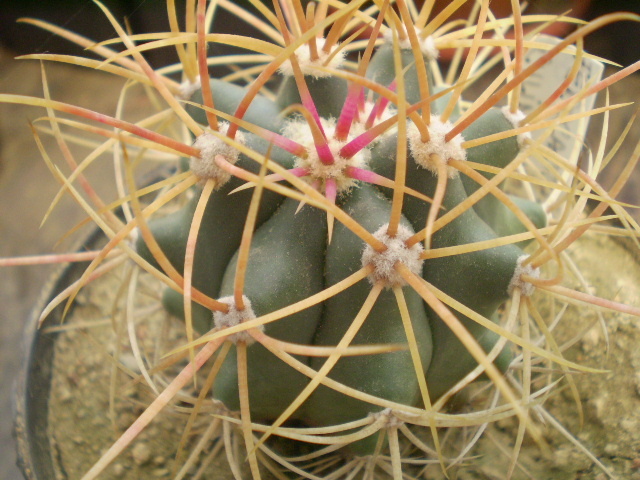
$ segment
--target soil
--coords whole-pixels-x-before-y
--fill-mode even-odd
[[[108,284],[100,282],[84,290],[73,313],[65,323],[67,330],[59,334],[55,361],[57,373],[54,379],[50,413],[51,441],[58,460],[58,476],[59,480],[80,478],[122,431],[130,424],[152,397],[150,390],[140,385],[131,387],[130,376],[120,372],[115,375],[116,399],[113,409],[116,420],[111,421],[109,389],[114,373],[113,362],[106,360],[105,353],[113,354],[119,344],[119,359],[133,371],[137,371],[125,331],[118,341],[109,319],[114,311],[122,318],[123,299],[113,300],[123,271],[113,274]],[[628,315],[604,312],[606,335],[594,312],[571,307],[553,332],[560,345],[570,342],[579,334],[580,338],[565,353],[566,357],[583,365],[608,370],[605,374],[574,374],[584,412],[584,425],[580,426],[575,402],[565,381],[544,403],[544,408],[556,419],[619,480],[640,480],[640,321]],[[640,305],[640,271],[638,259],[624,243],[593,235],[581,242],[570,254],[597,295],[633,305]],[[175,450],[186,421],[186,415],[174,406],[146,429],[135,443],[110,466],[103,479],[138,479],[171,478]],[[606,473],[547,422],[543,430],[550,453],[544,454],[536,443],[526,436],[513,479],[560,480],[603,480],[608,478]],[[450,479],[503,479],[507,470],[518,421],[509,419],[490,425],[466,466],[449,472]],[[142,350],[146,352],[166,352],[180,341],[182,324],[170,319],[161,311],[149,312],[157,301],[157,289],[147,286],[147,297],[137,308],[143,313],[136,321],[136,328]],[[223,456],[208,471],[204,478],[231,478]],[[434,479],[443,477],[438,467],[426,469],[421,478]],[[615,276],[605,278],[592,266],[604,263]],[[80,322],[94,324],[89,328],[75,328]]]
[[[593,309],[569,307],[563,319],[553,331],[559,345],[571,345],[564,353],[565,358],[582,365],[607,371],[600,374],[573,374],[585,420],[581,424],[575,400],[565,380],[544,403],[544,408],[577,442],[572,443],[546,420],[543,431],[548,450],[545,454],[531,438],[525,438],[517,466],[512,478],[516,480],[605,480],[611,478],[622,480],[640,480],[640,322],[638,318],[615,312],[603,311],[604,329]],[[629,239],[613,240],[603,236],[591,235],[583,239],[570,251],[570,255],[585,277],[592,294],[634,306],[640,305],[640,274],[638,250]],[[496,480],[505,478],[512,456],[518,423],[516,419],[511,418],[491,425],[472,454],[479,456],[469,462],[472,466],[458,469],[450,474],[450,479],[469,480]],[[425,477],[430,479],[443,478],[434,468]],[[598,465],[586,454],[585,449],[603,465]],[[593,267],[604,264],[608,272]],[[572,287],[581,289],[577,281]]]
[[[551,398],[547,405],[549,412],[571,432],[620,480],[640,480],[640,322],[638,318],[616,312],[604,312],[605,328],[601,328],[593,312],[585,314],[582,308],[569,322],[562,322],[556,332],[559,343],[571,341],[577,333],[585,331],[578,343],[566,352],[566,357],[580,364],[604,370],[608,373],[577,375],[575,379],[584,411],[584,423],[581,428],[577,409],[567,388],[561,394]],[[640,305],[640,286],[639,251],[631,241],[614,242],[603,237],[591,237],[570,253],[596,295],[634,306]],[[565,480],[599,480],[607,478],[601,469],[561,438],[555,431],[548,435],[554,455],[553,472],[535,478]],[[592,267],[602,264],[607,266],[607,275]]]
[[[57,333],[49,417],[49,430],[57,480],[81,478],[129,425],[136,419],[153,399],[153,392],[141,382],[134,384],[131,378],[140,376],[124,322],[123,302],[113,293],[119,291],[124,273],[121,268],[82,290],[71,314],[65,322],[63,331]],[[168,408],[142,432],[134,443],[107,468],[100,478],[105,480],[128,479],[154,479],[173,478],[174,459],[188,416],[175,404]],[[163,290],[154,279],[146,277],[136,306],[135,329],[139,347],[148,362],[156,363],[161,355],[176,347],[183,338],[183,324],[165,314],[159,307],[158,292]],[[174,376],[187,362],[182,361],[164,373]],[[210,466],[208,479],[214,471],[227,464],[222,460]],[[167,375],[153,376],[161,391]],[[214,478],[229,478],[228,469],[222,468],[221,475]],[[114,388],[114,401],[110,400],[110,386]],[[116,368],[112,358],[120,362],[122,366]],[[121,325],[112,325],[112,316]]]

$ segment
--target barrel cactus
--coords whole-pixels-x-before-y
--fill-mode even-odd
[[[180,350],[190,354],[191,362],[84,477],[94,478],[114,459],[189,380],[221,348],[203,395],[214,400],[218,417],[239,427],[252,475],[259,479],[262,448],[283,448],[307,462],[336,452],[344,458],[369,459],[363,463],[339,463],[346,477],[359,468],[373,469],[382,462],[398,480],[411,465],[401,457],[433,459],[445,469],[449,458],[441,443],[442,427],[479,425],[506,416],[515,416],[521,424],[517,445],[526,431],[543,444],[529,411],[538,393],[531,388],[532,356],[566,370],[586,369],[564,359],[543,325],[536,325],[546,342],[532,342],[527,326],[516,327],[537,289],[553,290],[563,277],[562,251],[590,224],[576,222],[568,200],[561,216],[543,206],[544,189],[589,196],[592,188],[605,207],[611,200],[586,173],[578,173],[544,144],[545,135],[569,118],[567,112],[586,95],[592,95],[617,79],[604,80],[560,101],[572,77],[532,113],[518,110],[521,85],[571,44],[578,67],[583,37],[603,24],[636,17],[620,14],[583,26],[526,67],[522,60],[527,49],[540,47],[522,27],[554,21],[554,16],[523,17],[517,1],[509,22],[492,18],[489,0],[479,2],[467,29],[451,29],[443,21],[464,2],[452,2],[440,15],[431,15],[432,1],[420,8],[403,0],[388,2],[302,2],[294,0],[273,2],[273,11],[254,1],[265,21],[229,2],[218,3],[261,28],[270,41],[206,32],[217,3],[189,2],[187,31],[144,38],[151,42],[138,47],[106,10],[127,50],[116,54],[103,45],[96,49],[132,79],[154,86],[189,132],[179,141],[140,126],[50,101],[42,105],[107,123],[142,139],[139,144],[123,139],[124,151],[154,142],[164,151],[177,151],[175,186],[149,206],[141,205],[136,195],[124,199],[131,207],[131,217],[87,270],[87,278],[111,249],[122,248],[129,233],[136,237],[126,255],[164,281],[163,307],[184,322],[187,342]],[[226,44],[254,51],[233,61],[265,62],[246,72],[246,85],[209,75],[207,56],[208,43]],[[448,399],[479,379],[490,380],[505,404],[470,414],[443,411]],[[152,70],[142,56],[143,50],[175,43],[183,61],[184,82],[180,84]],[[449,79],[438,62],[441,48],[466,49],[457,76]],[[468,89],[484,71],[487,56],[505,67],[474,99]],[[531,165],[539,156],[565,170],[552,181]],[[181,206],[167,214],[155,214],[158,205],[182,194]],[[313,479],[318,476],[275,453],[280,465]],[[521,373],[505,375],[517,363]],[[513,40],[504,37],[513,28]]]
[[[193,260],[192,287],[230,306],[214,313],[197,303],[192,306],[192,321],[200,335],[277,311],[314,295],[354,275],[366,276],[344,291],[320,303],[264,326],[264,333],[279,340],[305,345],[337,346],[358,317],[362,322],[346,344],[405,344],[409,334],[415,343],[414,358],[409,350],[348,358],[302,357],[297,360],[316,370],[326,369],[328,377],[354,389],[386,400],[412,406],[434,402],[476,367],[477,362],[456,335],[408,282],[427,282],[486,318],[493,318],[524,271],[535,274],[535,268],[526,266],[524,250],[513,244],[453,256],[425,259],[425,247],[436,249],[495,239],[500,235],[520,233],[545,226],[546,216],[539,205],[521,198],[515,214],[499,200],[486,208],[481,202],[435,227],[435,221],[462,203],[481,186],[475,180],[465,182],[451,163],[467,161],[504,168],[522,151],[516,136],[465,150],[462,142],[515,129],[514,115],[501,108],[492,109],[451,140],[445,139],[454,124],[441,119],[441,111],[453,100],[450,93],[431,103],[428,123],[415,113],[423,133],[412,123],[404,121],[405,138],[398,140],[398,128],[377,134],[382,115],[397,116],[395,109],[366,105],[364,88],[354,81],[350,91],[347,79],[322,72],[316,74],[311,63],[299,67],[309,94],[305,102],[309,117],[286,110],[302,101],[293,73],[285,74],[276,99],[256,98],[242,120],[270,131],[271,142],[250,131],[237,133],[237,142],[273,162],[292,175],[300,179],[342,211],[335,228],[332,211],[309,205],[298,209],[301,200],[265,190],[260,198],[253,239],[247,251],[239,249],[254,194],[248,190],[232,193],[245,182],[241,177],[230,179],[231,165],[257,176],[261,165],[207,130],[193,141],[202,154],[191,160],[190,169],[201,181],[215,184],[202,213]],[[248,338],[249,343],[247,376],[252,420],[262,423],[275,421],[304,392],[305,401],[284,418],[316,427],[352,422],[383,408],[323,386],[312,389],[309,378]],[[371,58],[365,76],[387,89],[396,76],[408,105],[421,101],[420,83],[414,70],[397,77],[394,60],[402,61],[397,72],[416,63],[411,48],[395,48],[389,38]],[[150,223],[149,228],[161,250],[179,272],[183,273],[190,225],[203,194],[196,195],[181,210]],[[231,410],[240,410],[236,357],[229,355],[214,384],[213,395]],[[213,105],[231,120],[246,92],[235,85],[212,80]],[[485,353],[489,353],[500,336],[463,315],[459,319]],[[163,299],[168,310],[184,318],[184,296],[169,288]],[[391,184],[399,167],[407,193],[395,199]],[[147,261],[156,262],[142,235],[137,249]],[[245,261],[242,299],[236,287],[239,261]],[[510,361],[509,349],[501,349],[497,366],[504,371]],[[205,111],[195,106],[187,109],[200,124],[206,124]],[[424,372],[427,389],[421,393],[414,365]],[[372,454],[376,436],[370,436],[365,451]],[[230,124],[220,122],[218,132],[225,134]],[[403,322],[401,307],[405,307],[410,323]],[[195,94],[193,104],[202,104],[202,95]],[[431,59],[422,52],[424,65]],[[276,135],[283,137],[276,147]]]

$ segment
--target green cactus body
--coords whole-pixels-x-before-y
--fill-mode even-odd
[[[218,297],[223,274],[240,241],[252,193],[244,190],[229,196],[231,191],[243,184],[241,180],[232,178],[229,182],[214,192],[209,199],[198,235],[201,241],[197,242],[192,282],[193,286],[211,297]],[[151,225],[154,236],[165,254],[175,268],[183,270],[188,233],[200,194],[200,189],[196,188],[193,196],[183,208],[164,217],[154,220]],[[258,226],[269,218],[282,202],[283,197],[267,190],[263,196],[257,222]],[[172,290],[167,290],[164,294],[163,303],[169,312],[179,317],[183,317],[183,296]],[[206,331],[210,328],[211,312],[200,305],[193,302],[193,318],[198,330]],[[293,164],[292,157],[280,149],[272,148],[271,159],[290,168]],[[260,138],[247,133],[245,136],[247,145],[264,150],[268,149],[268,143]],[[142,255],[155,265],[156,263],[141,236],[137,243],[137,248]],[[258,168],[254,162],[241,155],[237,165],[257,173]]]
[[[347,94],[348,88],[346,82],[340,79],[332,77],[322,77],[318,78],[311,76],[305,76],[305,80],[310,93],[313,98],[319,115],[324,118],[334,118],[338,116],[344,104]],[[301,103],[301,98],[293,76],[285,76],[279,89],[276,101],[277,108],[283,109],[292,105]]]
[[[492,227],[499,236],[505,236],[526,231],[526,227],[522,223],[508,207],[493,195],[487,195],[478,202],[474,207],[479,216]],[[467,150],[467,160],[494,167],[504,168],[517,156],[520,150],[518,138],[514,136],[479,146],[473,147]],[[506,117],[502,109],[494,108],[486,113],[464,131],[463,135],[466,140],[473,140],[512,129],[514,125]],[[534,224],[538,228],[544,227],[546,223],[546,215],[539,204],[520,197],[510,197]],[[473,193],[481,186],[471,178],[463,176],[462,181],[468,196]],[[490,180],[494,175],[486,172],[482,175]]]
[[[396,80],[396,74],[394,70],[394,57],[393,48],[390,43],[385,43],[379,47],[372,59],[367,70],[367,78],[385,86],[391,85]],[[409,104],[415,104],[421,100],[421,94],[419,85],[417,67],[413,52],[409,49],[402,49],[400,53],[402,65],[406,71],[403,77],[405,83],[406,93],[405,97]],[[432,76],[429,76],[429,89],[433,92]],[[423,55],[425,63],[430,60],[424,55]]]
[[[406,349],[398,352],[343,358],[332,369],[330,377],[346,385],[375,396],[413,406],[419,399],[419,389],[410,354]],[[363,280],[356,285],[327,301],[322,323],[318,327],[314,343],[320,345],[336,345],[341,339],[360,309],[371,290],[371,283]],[[392,290],[387,289],[382,291],[369,315],[352,342],[359,345],[393,343],[406,344],[406,337],[396,299]],[[321,385],[312,396],[306,408],[308,422],[313,424],[330,425],[344,423],[365,417],[380,408],[344,395]],[[362,265],[363,242],[345,227],[338,224],[334,233],[326,255],[326,285],[334,284],[360,269]],[[342,206],[356,220],[372,233],[389,221],[390,205],[373,187],[363,185],[352,193]],[[427,370],[431,357],[431,333],[422,300],[412,289],[405,287],[403,292],[407,302],[423,368]],[[375,445],[376,436],[350,447],[356,452],[369,453]],[[312,358],[311,365],[316,371],[323,365],[324,358]],[[404,219],[403,225],[410,230],[410,224]]]
[[[268,221],[257,230],[252,242],[244,291],[256,316],[269,313],[308,297],[320,291],[324,285],[324,254],[326,247],[326,222],[321,211],[307,207],[296,214],[297,202],[287,199]],[[292,402],[307,382],[307,378],[273,356],[263,345],[255,344],[248,349],[248,374],[250,401],[253,408],[252,415],[261,420],[274,419]],[[310,344],[321,321],[322,305],[317,305],[303,311],[267,325],[264,333],[281,340],[302,344]],[[239,408],[236,356],[230,352],[215,383],[214,395],[233,411]],[[227,268],[222,281],[220,297],[232,296],[238,258],[235,254]],[[300,360],[308,364],[308,358]]]
[[[328,245],[326,213],[308,205],[295,215],[296,202],[265,190],[251,248],[245,291],[257,317],[308,297],[336,283],[363,267],[362,258],[366,244],[341,223],[336,224]],[[418,270],[423,279],[486,318],[496,319],[496,310],[508,299],[508,290],[523,250],[512,244],[459,255],[427,259]],[[227,195],[242,182],[234,179],[215,192],[209,203],[199,235],[194,285],[215,298],[232,295],[238,250],[251,195],[250,191]],[[400,285],[406,299],[431,400],[436,400],[478,365],[457,337],[412,288]],[[364,393],[410,406],[423,406],[413,362],[408,348],[392,352],[339,359],[329,373],[329,377]],[[337,345],[373,287],[364,280],[320,304],[266,326],[266,334],[281,340],[312,345]],[[252,420],[269,422],[285,410],[309,380],[258,345],[249,345],[248,372]],[[505,206],[489,195],[432,235],[431,248],[449,247],[493,239],[506,234],[524,231],[524,226]],[[381,409],[320,384],[292,418],[311,426],[334,425],[355,420]],[[338,193],[336,204],[372,234],[389,222],[393,191],[358,181]],[[394,290],[385,287],[351,344],[408,344]],[[176,267],[182,269],[186,238],[196,199],[180,211],[150,225],[160,244]],[[287,130],[274,114],[301,100],[293,79],[286,76],[275,102],[261,97],[244,119],[280,133]],[[349,90],[346,82],[335,77],[317,78],[305,76],[311,95],[321,117],[339,117]],[[370,144],[366,169],[393,180],[396,168],[397,134],[393,129]],[[465,155],[474,162],[503,167],[516,157],[520,150],[516,137],[469,149]],[[232,410],[239,408],[236,360],[232,350],[214,387],[214,395]],[[427,196],[434,196],[438,179],[435,173],[421,165],[408,145],[406,186]],[[431,204],[411,195],[404,195],[401,225],[412,233],[424,230]],[[465,139],[474,139],[514,128],[499,109],[490,110],[462,134]],[[441,211],[452,210],[479,187],[475,182],[460,175],[449,176]],[[387,86],[395,79],[392,50],[387,43],[373,57],[366,76]],[[216,107],[232,115],[242,93],[238,88],[213,81],[214,97],[222,100]],[[499,336],[460,314],[456,315],[486,352],[491,351]],[[415,103],[421,99],[414,64],[406,73],[406,97]],[[538,206],[518,199],[523,211],[538,225],[544,224],[544,214]],[[356,454],[371,454],[377,439],[377,434],[350,446]],[[171,291],[166,307],[181,317],[182,297]],[[211,315],[200,306],[197,325],[202,334],[209,329]],[[247,134],[249,146],[265,156],[270,145]],[[291,156],[281,152],[271,157],[287,169],[295,164]],[[504,371],[512,358],[506,347],[494,363]],[[318,371],[327,358],[298,358]],[[258,167],[241,156],[240,166],[256,173]],[[433,103],[433,111],[440,111],[447,102],[447,96]],[[412,65],[411,51],[402,50],[404,65]],[[200,112],[190,109],[195,118],[204,121]],[[150,257],[143,244],[139,244],[141,254]]]
[[[487,317],[491,316],[508,297],[507,291],[517,260],[523,253],[521,249],[513,245],[500,247],[464,254],[426,260],[423,269],[423,278],[452,297],[458,299],[466,306]],[[477,365],[465,348],[451,331],[432,311],[429,315],[433,331],[434,353],[427,376],[431,391],[436,399]],[[469,209],[432,236],[432,248],[459,245],[495,238],[495,233],[476,213],[473,209]],[[408,151],[408,167],[412,174],[407,176],[407,185],[432,198],[435,191],[437,176],[416,164]],[[396,151],[396,137],[388,136],[372,150],[372,167],[382,175],[391,173],[395,167],[388,159],[393,159]],[[416,231],[425,227],[430,205],[414,197],[407,197],[404,208],[405,214]],[[443,205],[445,210],[453,208],[467,197],[460,178],[449,178]],[[458,315],[460,319],[487,351],[496,343],[497,336],[466,317]]]
[[[263,96],[258,94],[253,100],[243,118],[247,122],[267,129],[275,132],[280,130],[282,126],[282,120],[279,115],[281,111],[276,104]],[[216,79],[211,79],[210,86],[214,102],[216,109],[229,115],[233,115],[247,92],[246,88]],[[186,109],[192,117],[198,122],[202,124],[207,124],[205,111],[199,107],[189,104]],[[202,92],[199,88],[193,95],[190,101],[200,105],[203,103]]]

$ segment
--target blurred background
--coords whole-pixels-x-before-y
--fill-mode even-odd
[[[32,17],[46,20],[98,41],[113,38],[113,30],[98,7],[89,0],[3,0],[0,12],[0,45],[17,55],[29,53],[54,52],[60,53],[77,52],[69,43],[46,32],[15,22],[22,17]],[[637,61],[640,48],[640,28],[632,24],[617,24],[605,28],[586,39],[586,50],[601,55],[623,65]],[[164,0],[102,0],[103,4],[108,7],[117,19],[127,19],[132,31],[137,33],[165,31],[168,27]],[[565,12],[571,9],[574,15],[590,20],[600,15],[617,11],[627,11],[640,13],[640,2],[636,0],[529,0],[529,12]],[[218,31],[237,31],[238,23],[235,18],[221,11],[216,24]],[[177,60],[172,52],[168,51],[151,56],[154,66],[160,66]],[[510,11],[510,0],[492,0],[492,8],[498,13]],[[238,0],[233,2],[251,9],[248,0]],[[181,12],[186,0],[176,0],[177,10]],[[436,10],[449,3],[447,0],[437,0]],[[243,23],[243,30],[248,27]]]
[[[41,110],[12,105],[0,104],[0,257],[22,255],[65,250],[56,242],[84,215],[68,201],[62,202],[52,219],[40,227],[40,223],[57,189],[38,152],[27,123],[43,115]],[[25,16],[44,19],[98,41],[113,38],[114,31],[98,7],[89,0],[2,0],[0,10],[0,92],[42,96],[42,87],[39,62],[14,60],[17,55],[32,53],[64,53],[87,55],[81,49],[53,35],[29,25],[17,23],[18,19]],[[22,478],[15,466],[15,455],[11,432],[13,412],[11,393],[15,378],[23,361],[22,339],[24,326],[45,280],[55,267],[46,266],[4,268],[0,273],[0,419],[0,480],[17,480]],[[47,75],[54,98],[107,113],[113,113],[117,96],[124,81],[108,75],[69,65],[47,64]],[[588,37],[584,44],[587,51],[626,66],[640,59],[640,25],[628,21],[605,28]],[[163,0],[102,0],[120,22],[125,19],[134,33],[167,31],[166,10]],[[531,9],[543,12],[562,12],[573,7],[586,21],[606,13],[623,10],[640,13],[640,0],[530,0]],[[611,102],[634,101],[640,96],[640,75],[636,74],[611,90]],[[95,166],[89,173],[106,199],[112,190],[108,166]],[[240,27],[246,33],[248,27],[221,11],[216,23],[217,32],[237,32]],[[176,62],[174,51],[168,50],[151,53],[149,58],[154,67]],[[610,144],[614,142],[634,110],[628,107],[611,126]],[[622,196],[625,201],[639,203],[640,182],[634,179]],[[602,181],[606,186],[618,172],[606,171]],[[632,135],[640,139],[640,128],[635,125]],[[597,120],[592,122],[593,131],[600,132]],[[48,140],[44,144],[55,151],[55,144]],[[185,0],[177,0],[179,12]],[[621,155],[630,155],[630,151],[623,151]],[[497,7],[499,0],[492,0]]]

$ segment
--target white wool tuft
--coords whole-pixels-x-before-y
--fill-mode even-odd
[[[530,255],[523,255],[518,257],[515,271],[508,287],[508,293],[511,294],[515,288],[520,288],[522,296],[531,296],[535,290],[535,286],[529,282],[522,281],[522,275],[526,275],[535,278],[540,278],[540,268],[534,268],[530,265],[522,266],[523,263]]]
[[[299,66],[303,74],[309,76],[316,78],[330,77],[331,73],[319,70],[317,67],[327,67],[337,69],[343,64],[345,57],[345,53],[343,49],[330,59],[329,58],[333,52],[324,52],[322,48],[325,44],[325,38],[316,38],[316,44],[318,55],[316,60],[311,60],[311,51],[308,43],[305,43],[296,49],[295,54]],[[285,76],[293,76],[293,67],[289,59],[279,66],[279,72]],[[336,44],[334,50],[339,47]]]
[[[230,179],[231,175],[216,164],[215,159],[218,155],[222,156],[230,163],[235,164],[239,157],[239,151],[234,147],[224,142],[220,137],[225,135],[229,127],[229,123],[222,121],[219,125],[219,132],[215,134],[211,132],[206,132],[197,137],[192,146],[200,150],[200,157],[191,157],[190,162],[190,168],[193,174],[197,176],[202,182],[211,179],[216,180],[216,187],[222,186]],[[235,140],[240,143],[244,143],[244,137],[241,132],[237,132]]]
[[[375,237],[387,246],[386,250],[380,253],[375,251],[371,246],[367,245],[364,250],[362,256],[362,266],[374,265],[375,269],[369,277],[370,283],[375,284],[380,281],[384,281],[387,287],[399,286],[403,286],[407,283],[395,269],[396,263],[401,263],[414,273],[420,276],[424,260],[420,258],[423,251],[423,247],[421,243],[417,242],[408,249],[405,242],[415,233],[403,225],[399,225],[396,236],[391,237],[387,234],[388,224],[379,228],[374,234]]]
[[[525,117],[525,115],[522,111],[512,112],[508,106],[504,106],[501,110],[506,119],[512,124],[514,128],[519,128],[520,124]],[[517,135],[518,146],[523,147],[532,137],[530,132],[525,132]]]
[[[387,408],[378,412],[373,412],[368,415],[376,420],[383,418],[385,421],[385,428],[399,428],[406,423],[401,420],[396,416],[391,408]]]
[[[196,91],[201,88],[201,80],[199,75],[193,82],[188,79],[181,83],[179,87],[179,91],[178,98],[187,100],[191,98]]]
[[[418,36],[420,49],[427,60],[437,60],[439,55],[439,51],[436,45],[435,40],[432,36],[428,36],[423,39],[420,34],[422,32],[416,28],[416,33]],[[402,50],[408,50],[412,48],[410,40],[408,37],[398,43]],[[393,35],[390,29],[383,34],[384,40],[391,45],[393,41]]]
[[[221,330],[231,327],[256,318],[256,317],[251,307],[251,303],[247,297],[243,295],[243,300],[245,307],[242,311],[236,308],[235,300],[233,296],[229,296],[218,299],[219,302],[229,305],[229,311],[225,313],[217,311],[213,312],[214,326]],[[239,332],[229,336],[227,339],[234,343],[242,341],[249,345],[255,341],[248,332]],[[263,330],[263,326],[258,327]]]
[[[461,161],[466,160],[466,152],[462,145],[464,139],[460,133],[448,142],[445,142],[445,136],[454,126],[449,122],[442,122],[437,115],[432,115],[428,129],[430,136],[430,140],[425,143],[421,140],[421,135],[415,124],[411,123],[408,128],[407,135],[409,142],[410,151],[415,161],[421,166],[437,174],[439,165],[443,163],[447,164],[450,159]],[[447,167],[448,177],[453,178],[458,175],[458,170],[452,167]]]

